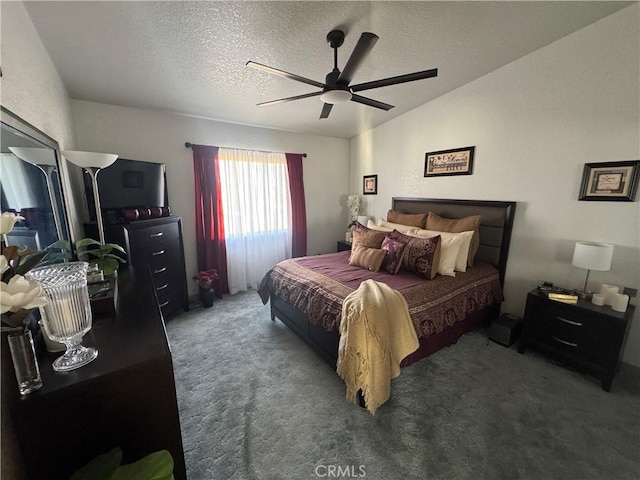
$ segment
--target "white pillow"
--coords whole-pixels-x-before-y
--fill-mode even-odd
[[[409,234],[420,229],[414,226],[410,226],[389,222],[382,219],[378,219],[377,224],[380,227],[391,229],[388,231],[396,230],[401,233],[405,234]]]
[[[376,223],[369,219],[366,226],[368,228],[374,230],[386,232],[390,232],[394,230],[392,229],[378,226]]]
[[[455,264],[455,271],[466,272],[469,250],[474,231],[467,231],[458,233],[444,232],[429,230],[418,229],[417,231],[409,233],[408,235],[425,238],[430,238],[439,234],[443,240],[447,238],[461,237],[463,240],[458,252]]]
[[[455,276],[456,258],[457,260],[458,253],[463,242],[463,237],[451,237],[445,238],[441,236],[441,244],[440,259],[437,270],[437,273],[447,276]]]

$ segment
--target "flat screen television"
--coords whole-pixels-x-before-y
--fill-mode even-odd
[[[105,220],[111,222],[121,217],[113,212],[119,212],[123,209],[145,207],[169,207],[166,185],[166,170],[164,164],[120,158],[110,166],[100,170],[97,176],[98,187],[101,207]],[[91,220],[95,221],[95,208],[90,176],[85,172],[84,176],[86,196],[90,214]]]

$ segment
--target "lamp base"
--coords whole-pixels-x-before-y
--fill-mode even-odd
[[[594,292],[589,291],[585,290],[573,290],[572,293],[576,295],[581,299],[586,300],[591,300],[592,297]]]

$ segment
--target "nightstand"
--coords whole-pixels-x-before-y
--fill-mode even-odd
[[[352,247],[352,242],[342,241],[338,241],[337,244],[337,252],[346,251],[350,251]]]
[[[597,306],[581,298],[576,304],[567,304],[549,299],[535,288],[528,294],[521,338],[518,351],[523,354],[527,347],[531,346],[592,374],[601,380],[603,390],[610,392],[613,378],[618,369],[621,357],[635,309],[631,304],[625,312],[616,312],[608,306]]]

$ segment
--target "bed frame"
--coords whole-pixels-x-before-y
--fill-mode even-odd
[[[433,212],[445,218],[460,218],[471,215],[481,215],[480,229],[480,243],[475,262],[488,263],[498,268],[501,283],[503,287],[516,205],[515,202],[408,198],[395,197],[392,200],[392,209],[404,213],[420,213]],[[271,319],[278,318],[297,335],[334,369],[337,361],[339,335],[335,332],[327,331],[309,321],[302,311],[276,297],[272,293],[270,297]],[[481,324],[496,317],[499,313],[499,307],[479,312],[464,322],[429,338],[429,343],[421,342],[421,348],[402,362],[402,366],[408,365],[456,341],[461,336]]]

